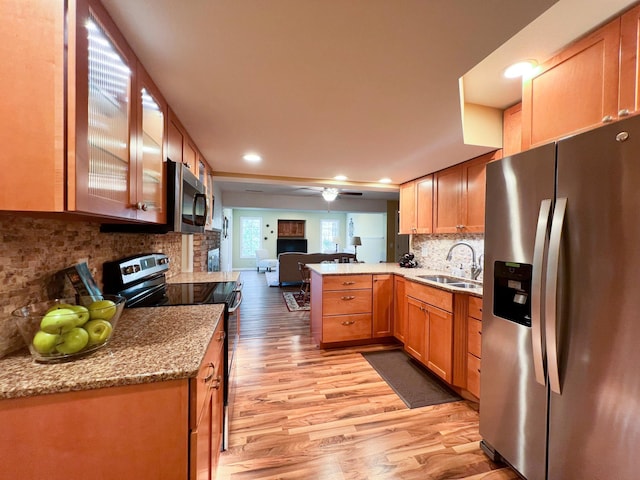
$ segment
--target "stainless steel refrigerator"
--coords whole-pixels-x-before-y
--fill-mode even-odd
[[[487,166],[487,189],[480,412],[481,445],[487,454],[504,459],[528,480],[636,479],[640,474],[640,117],[635,117],[493,162]]]

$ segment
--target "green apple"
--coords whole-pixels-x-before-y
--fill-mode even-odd
[[[75,305],[64,303],[58,303],[49,308],[46,312],[47,313],[59,309],[73,309],[73,308]]]
[[[103,300],[99,300],[92,303],[88,306],[89,313],[92,320],[97,319],[109,320],[115,315],[116,311],[116,307],[114,302],[110,300],[105,299]]]
[[[109,321],[100,319],[91,320],[85,324],[83,328],[87,331],[89,338],[88,345],[95,345],[103,343],[108,340],[111,335],[113,328]]]
[[[83,349],[88,343],[89,339],[89,335],[87,331],[80,327],[74,327],[69,331],[61,335],[61,342],[56,347],[57,351],[63,354],[71,354],[76,353]]]
[[[51,334],[44,331],[40,330],[35,335],[32,341],[32,345],[37,352],[43,354],[48,354],[54,352],[56,346],[60,340],[60,335],[56,334]]]
[[[68,307],[78,315],[78,320],[75,326],[83,326],[90,318],[90,314],[88,308],[84,306],[80,305],[72,305]]]
[[[40,329],[47,333],[54,334],[59,334],[67,332],[74,328],[79,321],[77,313],[68,308],[56,308],[45,314],[41,321]]]

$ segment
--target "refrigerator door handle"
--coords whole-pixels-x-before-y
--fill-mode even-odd
[[[545,331],[547,359],[550,386],[552,391],[561,395],[561,388],[559,375],[557,329],[558,275],[563,226],[565,218],[567,203],[567,198],[557,198],[553,216],[549,247],[549,253],[547,263],[547,270],[545,296]]]
[[[537,383],[546,386],[546,376],[544,360],[544,340],[542,326],[542,277],[544,257],[548,247],[548,228],[552,202],[550,198],[541,201],[539,212],[534,247],[532,279],[531,318],[531,325],[532,349],[535,377]]]

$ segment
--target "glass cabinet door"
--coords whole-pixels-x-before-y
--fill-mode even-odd
[[[164,202],[164,186],[163,178],[165,134],[166,107],[164,102],[159,95],[153,88],[149,78],[139,65],[139,77],[143,86],[139,89],[139,115],[140,121],[138,126],[140,130],[138,137],[138,152],[137,157],[139,177],[138,186],[137,204],[139,209],[138,218],[151,221],[164,222],[166,218]]]
[[[88,37],[88,114],[87,137],[89,152],[88,192],[90,196],[127,204],[130,200],[129,190],[130,182],[130,136],[131,88],[132,78],[131,67],[123,58],[90,11],[86,26]]]

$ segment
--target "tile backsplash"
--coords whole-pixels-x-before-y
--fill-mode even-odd
[[[484,234],[438,234],[436,235],[413,235],[410,244],[410,249],[418,262],[420,267],[428,268],[453,274],[453,270],[462,264],[463,276],[467,278],[471,278],[472,251],[468,248],[463,246],[457,247],[453,250],[451,261],[447,261],[446,258],[450,248],[457,242],[465,242],[472,246],[476,254],[476,261],[480,262],[479,256],[484,253]],[[478,280],[483,278],[481,273]]]
[[[102,289],[102,263],[138,253],[163,252],[171,258],[171,268],[168,277],[181,272],[182,250],[182,233],[155,234],[100,233],[99,223],[81,221],[31,217],[24,214],[0,214],[0,329],[8,321],[10,312],[17,308],[30,303],[71,295],[75,292],[69,281],[57,272],[78,263],[86,262],[93,276]],[[213,232],[198,236],[197,245],[209,248],[212,242],[219,241],[219,234]],[[194,263],[194,270],[206,269],[206,265],[199,261]],[[194,252],[194,258],[201,258],[202,252]],[[0,337],[0,357],[3,349],[3,339]]]

